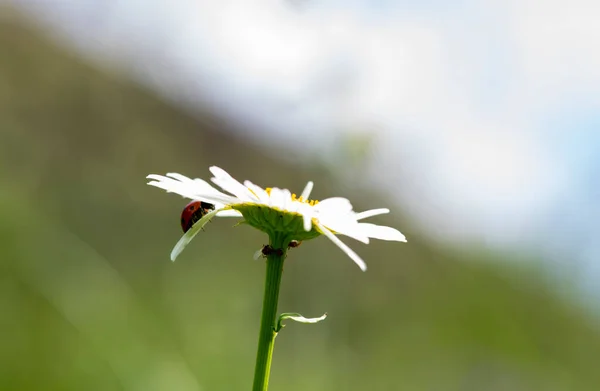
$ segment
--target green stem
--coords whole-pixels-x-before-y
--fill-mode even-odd
[[[282,250],[278,255],[276,251],[267,256],[265,286],[258,347],[253,387],[252,391],[267,391],[274,344],[277,333],[275,331],[277,315],[277,306],[284,261],[286,255],[287,247],[284,242],[283,238],[270,238],[270,247],[276,250],[280,249]]]

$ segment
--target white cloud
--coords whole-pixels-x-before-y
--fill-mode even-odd
[[[523,80],[531,83],[534,88],[547,89],[581,87],[585,84],[593,82],[597,88],[600,81],[600,29],[597,16],[600,12],[600,3],[592,0],[556,1],[526,0],[511,3],[511,27],[517,55],[522,61]]]
[[[392,1],[376,10],[366,2],[354,2],[352,8],[308,1],[299,11],[284,0],[242,1],[133,2],[124,0],[112,3],[102,20],[97,2],[80,2],[78,7],[57,9],[50,1],[40,6],[75,21],[91,15],[103,23],[85,23],[87,47],[95,44],[103,53],[116,51],[128,58],[138,72],[172,96],[184,93],[187,98],[211,102],[242,122],[252,121],[270,137],[280,137],[282,142],[301,141],[306,149],[334,139],[330,135],[358,123],[377,123],[374,166],[384,173],[380,183],[394,180],[427,224],[443,227],[444,234],[473,237],[484,236],[500,242],[515,241],[545,227],[536,226],[539,216],[552,210],[566,192],[574,192],[563,156],[552,155],[553,135],[543,128],[544,120],[575,94],[600,104],[600,28],[595,16],[600,14],[600,1],[543,1],[539,0],[467,2],[461,7],[449,7],[443,1],[418,8]],[[415,182],[414,191],[407,190],[406,181],[411,175]]]

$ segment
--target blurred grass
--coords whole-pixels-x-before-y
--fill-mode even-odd
[[[0,201],[0,390],[229,390],[248,389],[252,377],[264,273],[261,263],[250,260],[253,253],[267,239],[246,227],[231,229],[232,221],[215,221],[174,264],[167,257],[179,236],[178,215],[186,201],[144,185],[147,173],[177,172],[206,177],[208,165],[220,165],[239,178],[248,178],[264,186],[274,184],[300,190],[308,178],[316,180],[316,198],[348,194],[318,166],[293,166],[275,159],[270,150],[261,150],[231,136],[211,113],[185,114],[140,87],[111,74],[92,69],[75,56],[53,45],[16,15],[3,10],[0,26],[0,168],[3,180]],[[317,239],[293,251],[286,264],[280,310],[300,312],[309,317],[329,312],[327,321],[314,326],[288,325],[277,340],[271,384],[273,390],[589,390],[600,388],[597,358],[600,353],[600,332],[590,315],[557,293],[539,269],[515,266],[498,255],[467,249],[450,249],[430,242],[396,212],[377,221],[399,227],[409,238],[409,244],[375,243],[367,247],[351,243],[370,265],[364,275],[326,239]],[[375,194],[355,198],[357,209],[381,206]]]

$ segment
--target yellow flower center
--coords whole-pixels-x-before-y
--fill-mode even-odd
[[[305,200],[302,196],[298,197],[295,193],[292,193],[291,197],[293,201],[296,201],[309,204],[310,206],[314,206],[318,204],[320,202],[317,200]],[[270,188],[266,188],[265,190],[270,197],[271,193],[272,188],[268,187]]]

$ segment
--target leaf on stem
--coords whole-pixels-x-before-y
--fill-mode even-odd
[[[276,325],[275,332],[279,332],[285,325],[281,323],[286,319],[290,319],[300,323],[317,323],[323,320],[327,317],[327,313],[326,313],[320,317],[316,318],[306,318],[298,313],[282,313],[279,317]]]

